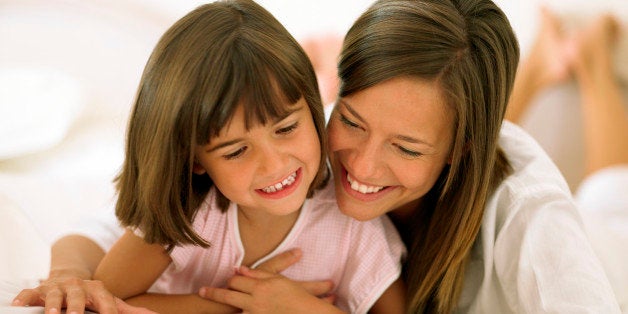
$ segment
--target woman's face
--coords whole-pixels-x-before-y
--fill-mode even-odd
[[[391,211],[402,216],[409,215],[426,193],[432,188],[444,167],[450,160],[453,138],[454,111],[445,103],[439,87],[436,83],[405,77],[389,80],[343,98],[339,99],[328,124],[330,158],[335,180],[337,201],[342,212],[359,220],[368,220]]]

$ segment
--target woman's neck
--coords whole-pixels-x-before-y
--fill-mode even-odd
[[[409,236],[411,231],[413,220],[413,216],[415,216],[416,212],[419,208],[422,199],[416,199],[397,208],[387,213],[391,220],[397,229],[405,243]]]

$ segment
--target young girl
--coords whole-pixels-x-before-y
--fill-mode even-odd
[[[391,223],[385,218],[360,223],[341,214],[337,208],[333,185],[327,182],[323,108],[312,66],[300,46],[271,14],[250,0],[218,1],[201,6],[178,21],[164,34],[146,65],[129,125],[125,164],[116,182],[119,192],[116,214],[123,225],[130,228],[98,265],[94,278],[100,280],[117,297],[162,313],[173,312],[180,313],[234,311],[231,307],[201,299],[195,293],[203,286],[224,287],[239,266],[255,267],[267,259],[291,248],[300,247],[304,252],[300,262],[283,274],[294,280],[310,281],[332,279],[336,309],[329,304],[329,312],[342,310],[354,313],[375,312],[403,312],[403,284],[398,280],[405,248]]]

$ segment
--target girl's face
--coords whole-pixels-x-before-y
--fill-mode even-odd
[[[424,195],[432,188],[444,167],[449,162],[453,140],[453,111],[445,103],[439,87],[435,83],[404,77],[389,80],[343,98],[339,99],[328,124],[328,129],[330,158],[335,180],[337,201],[342,212],[359,220],[368,220],[391,211],[402,216],[410,214]]]
[[[302,206],[311,184],[317,173],[321,156],[320,143],[309,108],[303,97],[292,106],[291,114],[276,121],[271,121],[265,125],[257,124],[246,130],[243,106],[239,106],[231,120],[220,132],[218,136],[210,139],[208,145],[198,145],[195,149],[196,163],[193,170],[197,174],[208,173],[216,186],[226,198],[238,204],[242,210],[262,210],[272,215],[285,215],[295,212]]]

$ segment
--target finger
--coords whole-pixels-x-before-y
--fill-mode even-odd
[[[333,282],[329,280],[325,281],[316,281],[300,282],[300,284],[309,294],[317,296],[329,294],[333,289],[335,287]]]
[[[90,308],[93,308],[102,314],[117,314],[118,312],[116,300],[117,298],[112,295],[104,286],[101,281],[90,281],[86,289],[89,295],[91,305]]]
[[[279,273],[283,271],[300,260],[302,255],[301,249],[296,248],[289,251],[284,252],[278,255],[259,265],[256,269],[264,270],[268,272],[275,273]]]
[[[246,266],[240,266],[238,269],[238,273],[244,276],[257,279],[265,279],[275,277],[277,276],[277,273],[264,270],[256,269],[252,269]],[[233,278],[237,277],[239,276],[235,276]]]
[[[39,290],[35,289],[24,289],[16,296],[12,302],[12,306],[43,306],[44,302],[40,296]]]
[[[86,297],[85,292],[82,287],[78,287],[74,286],[75,287],[70,287],[66,289],[66,313],[75,313],[80,314],[84,313],[85,307]]]
[[[248,294],[252,293],[257,285],[262,282],[261,280],[265,278],[258,278],[246,276],[234,276],[228,280],[227,284],[228,288],[234,290]]]
[[[101,295],[94,298],[90,307],[102,314],[117,314],[118,310],[116,300],[116,298],[111,295]]]
[[[227,289],[208,287],[204,287],[199,290],[199,296],[206,299],[225,304],[241,309],[249,309],[251,301],[251,296],[245,293],[237,291]]]
[[[63,301],[65,294],[59,289],[52,289],[43,296],[45,304],[44,309],[44,313],[60,313],[60,309],[62,308]]]

